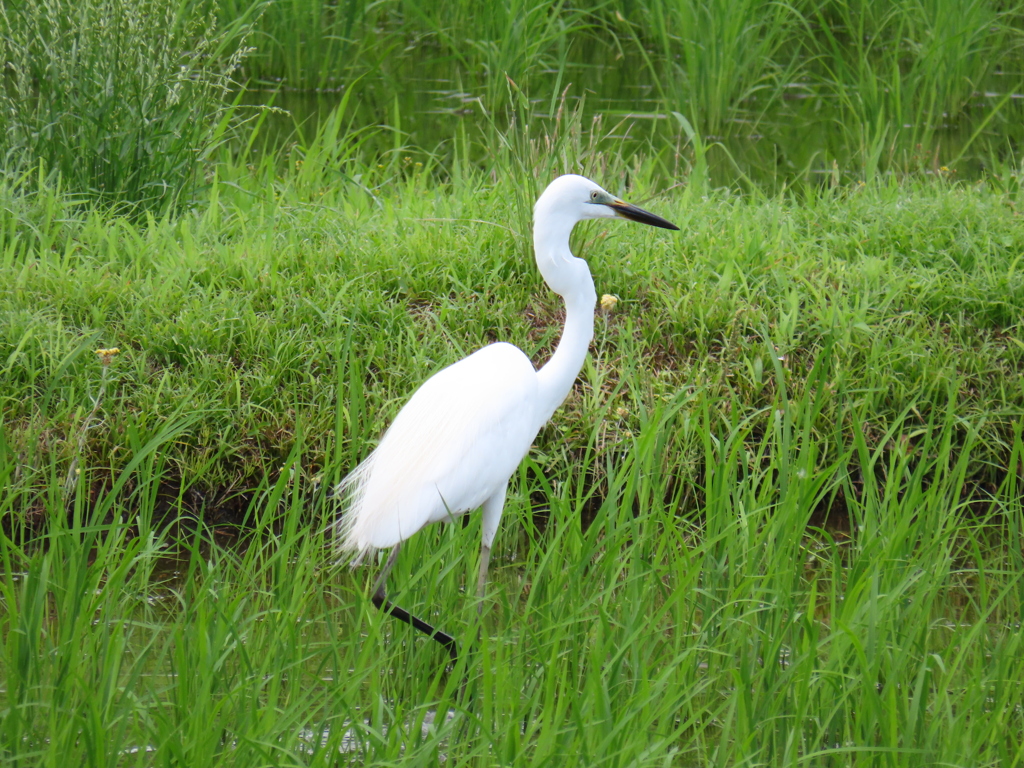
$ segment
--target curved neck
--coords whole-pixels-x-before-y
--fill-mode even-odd
[[[540,396],[538,416],[541,425],[547,422],[558,407],[562,404],[572,388],[586,357],[593,334],[596,294],[591,283],[589,294],[566,297],[566,323],[558,345],[552,357],[538,372],[538,381],[540,388]]]
[[[593,335],[595,310],[597,298],[593,281],[585,261],[571,256],[566,246],[567,261],[563,261],[564,268],[575,273],[571,283],[571,289],[562,294],[566,310],[565,326],[555,352],[549,360],[537,373],[540,392],[537,416],[539,420],[538,429],[549,420],[553,413],[563,402],[571,390],[586,357]],[[539,252],[538,263],[542,260]],[[549,285],[554,281],[548,280]]]

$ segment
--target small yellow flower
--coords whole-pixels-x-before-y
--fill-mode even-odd
[[[603,312],[611,312],[615,307],[619,301],[619,297],[609,294],[603,294],[600,300],[600,307]]]
[[[114,356],[118,355],[120,352],[119,348],[103,348],[95,350],[95,354],[100,358],[102,365],[109,366]]]

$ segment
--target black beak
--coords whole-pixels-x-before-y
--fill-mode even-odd
[[[679,227],[658,216],[643,209],[620,200],[617,200],[613,203],[607,203],[618,215],[624,218],[641,223],[661,228],[672,230],[679,230]]]

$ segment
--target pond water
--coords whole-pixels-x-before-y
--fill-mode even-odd
[[[602,64],[569,64],[558,71],[536,73],[515,92],[502,76],[500,84],[484,75],[468,83],[435,66],[407,66],[398,77],[365,77],[352,84],[317,92],[291,90],[279,83],[251,86],[246,99],[251,104],[271,104],[286,111],[267,116],[262,140],[275,144],[312,136],[318,122],[343,100],[347,87],[353,89],[346,112],[352,130],[370,130],[362,148],[374,158],[396,151],[408,156],[435,156],[445,168],[456,151],[485,168],[493,151],[495,131],[507,132],[514,101],[519,121],[528,118],[532,137],[564,130],[566,115],[578,110],[582,142],[619,155],[663,153],[670,171],[688,168],[693,159],[692,145],[682,125],[636,62],[624,60],[619,67]],[[1014,165],[1024,134],[1024,93],[1020,93],[1020,72],[994,74],[976,93],[969,108],[955,120],[942,116],[929,127],[907,123],[860,131],[877,142],[873,147],[857,146],[855,135],[834,95],[809,83],[794,82],[785,87],[783,98],[762,106],[755,95],[736,109],[721,135],[705,135],[709,178],[714,186],[756,186],[771,192],[799,181],[827,183],[858,181],[874,173],[938,173],[972,181],[995,169]],[[877,158],[866,172],[864,156]]]

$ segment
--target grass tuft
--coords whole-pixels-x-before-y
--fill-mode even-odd
[[[249,50],[244,47],[245,17],[219,32],[212,19],[192,16],[189,6],[167,0],[127,2],[120,0],[29,0],[0,8],[0,59],[6,63],[4,85],[0,90],[0,152],[4,157],[8,184],[26,171],[53,175],[63,188],[103,204],[156,212],[188,202],[202,176],[202,162],[222,140],[231,115],[228,101],[232,77]]]

